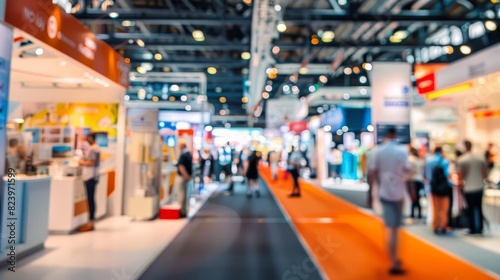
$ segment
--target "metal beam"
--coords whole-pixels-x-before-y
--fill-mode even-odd
[[[183,67],[196,68],[204,68],[213,66],[214,67],[222,67],[237,68],[248,67],[248,62],[244,61],[232,60],[222,61],[214,60],[210,61],[190,62],[164,62],[151,60],[146,63],[151,63],[157,67],[174,67],[172,66],[183,68]],[[141,63],[133,61],[129,64],[133,67],[141,66]]]
[[[171,43],[167,42],[163,43],[159,42],[145,42],[145,48],[156,48],[160,47],[168,51],[191,51],[218,50],[231,50],[248,51],[251,47],[247,44],[229,42],[221,44],[215,44],[199,43],[187,44]],[[114,46],[119,46],[124,49],[141,49],[143,48],[135,44],[131,44],[122,46],[124,42],[110,41],[106,41],[109,45]]]
[[[446,45],[424,44],[394,44],[390,43],[386,44],[376,43],[366,43],[344,42],[333,42],[333,43],[314,45],[316,46],[311,46],[312,49],[317,48],[340,48],[340,47],[344,48],[348,47],[361,48],[377,48],[384,51],[393,51],[397,52],[408,49],[422,48],[431,47],[443,47]],[[302,46],[295,44],[279,44],[274,44],[279,47],[281,51],[290,51],[305,47],[306,46]]]

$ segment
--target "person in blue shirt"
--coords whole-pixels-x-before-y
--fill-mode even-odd
[[[446,178],[449,178],[449,170],[450,162],[444,158],[443,153],[442,147],[436,147],[433,155],[428,158],[425,165],[424,176],[427,187],[430,191],[429,190],[430,199],[432,202],[433,215],[432,222],[432,226],[435,234],[443,234],[449,231],[450,229],[448,226],[448,211],[450,207],[450,201],[448,195],[441,195],[433,194],[430,185],[434,168],[439,165],[443,168]],[[449,184],[450,188],[450,193],[452,190],[452,183]]]

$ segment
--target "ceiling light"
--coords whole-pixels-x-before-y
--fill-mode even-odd
[[[243,103],[247,103],[248,102],[248,98],[249,97],[245,96],[244,97],[243,96],[241,100],[242,102]]]
[[[208,66],[207,71],[209,74],[213,75],[217,73],[217,69],[214,67],[209,67]]]
[[[263,100],[264,99],[268,99],[270,96],[269,92],[263,92],[262,95]]]
[[[144,66],[139,66],[136,68],[137,72],[139,72],[141,74],[146,74],[147,72],[146,68],[142,67]]]
[[[299,87],[295,85],[295,86],[292,87],[292,90],[293,94],[298,94],[300,91]]]
[[[318,45],[319,43],[319,38],[318,40],[317,36],[313,35],[313,37],[311,39],[311,44],[314,45]]]
[[[344,70],[344,74],[349,75],[353,74],[352,73],[352,69],[348,67],[347,66]]]
[[[348,93],[344,93],[343,95],[343,99],[347,100],[350,99],[350,94]]]
[[[222,88],[220,87],[216,87],[215,90],[215,92],[220,93],[222,92]]]
[[[368,124],[367,129],[369,132],[373,132],[374,130],[374,126],[373,125],[369,125]]]
[[[204,41],[205,39],[205,37],[202,31],[198,30],[194,30],[192,33],[192,35],[196,42],[197,41]]]
[[[45,51],[41,48],[37,48],[35,51],[35,54],[39,56],[43,54],[44,52]]]
[[[337,130],[336,134],[339,135],[339,136],[343,134],[343,131],[339,129],[340,130]]]
[[[219,102],[223,104],[226,103],[227,99],[224,97],[220,97],[219,100]]]
[[[129,95],[125,95],[124,98],[125,101],[129,101],[130,100],[130,96]]]
[[[251,54],[248,52],[242,52],[241,54],[241,58],[245,60],[249,60],[251,58]]]
[[[327,125],[323,128],[325,132],[330,132],[332,128],[330,125]]]
[[[251,5],[252,4],[252,0],[243,0],[244,3],[248,5]]]
[[[318,113],[323,113],[324,111],[323,107],[318,107],[317,110]]]
[[[266,84],[265,89],[267,92],[271,92],[272,90],[272,86],[271,85],[267,85]]]
[[[299,73],[305,75],[303,74],[307,74],[308,70],[307,67],[302,67],[299,69]]]
[[[171,85],[170,90],[170,91],[175,92],[179,91],[179,89],[180,89],[178,85],[175,84]]]
[[[135,25],[136,24],[132,21],[128,20],[124,20],[123,22],[122,20],[122,26],[127,27],[131,27]]]
[[[367,82],[367,78],[364,76],[360,76],[359,81],[361,82],[359,83],[365,84]]]
[[[110,12],[109,15],[109,17],[114,19],[119,17],[119,13],[115,12]]]
[[[159,101],[159,97],[157,96],[153,96],[152,99],[153,102],[158,102]]]
[[[131,59],[130,61],[130,58],[126,58],[124,59],[125,63],[130,63]]]
[[[360,94],[362,95],[366,95],[367,93],[367,89],[363,88],[360,89]]]
[[[282,7],[279,5],[275,5],[274,9],[275,7],[275,11],[279,12],[280,10],[281,12]]]
[[[243,75],[247,75],[249,72],[248,68],[243,68],[241,72],[242,72]]]
[[[138,46],[143,47],[145,46],[145,44],[143,40],[139,39],[137,39],[136,42]]]
[[[316,87],[314,85],[310,85],[312,86],[309,86],[309,90],[311,93],[316,91]]]
[[[129,44],[133,44],[134,42],[134,40],[133,39],[129,39],[128,42]]]
[[[187,97],[186,95],[182,95],[180,98],[181,101],[186,102],[188,98]]]
[[[144,88],[140,88],[142,89],[139,89],[137,95],[140,100],[144,100],[146,96],[146,90]]]
[[[155,66],[151,63],[141,63],[141,68],[142,66],[145,70],[146,68],[146,71],[152,71],[154,67]]]
[[[163,72],[169,72],[172,70],[168,67],[163,67],[162,71],[163,69]]]
[[[454,52],[454,48],[451,46],[447,46],[443,47],[444,52],[447,54],[452,54]]]
[[[408,35],[407,31],[405,30],[400,30],[396,32],[390,37],[394,37],[394,39],[398,39],[401,40],[405,39]]]
[[[286,31],[287,27],[285,23],[282,21],[278,23],[277,28],[278,32],[282,33]]]
[[[288,85],[284,85],[283,87],[283,91],[287,92],[290,91],[290,86]]]
[[[371,63],[363,63],[362,67],[366,70],[369,71],[373,69],[373,67]]]
[[[131,81],[135,81],[136,80],[136,76],[134,75],[130,75],[130,79]]]
[[[344,5],[348,4],[347,3],[347,0],[338,0],[338,4],[343,6]]]
[[[467,55],[471,53],[472,51],[470,47],[466,45],[462,45],[460,48],[460,50],[463,54]]]
[[[277,78],[277,74],[273,72],[272,72],[268,74],[268,78],[272,79],[276,79]]]
[[[222,108],[219,112],[219,114],[223,116],[227,114],[227,111],[223,109]]]
[[[224,126],[226,128],[231,128],[231,124],[229,123],[225,123]]]
[[[497,26],[495,22],[488,20],[490,21],[487,21],[483,24],[485,24],[485,28],[490,31],[495,31],[497,28]]]
[[[169,101],[174,102],[176,98],[174,97],[176,96],[171,96],[167,99],[169,99]]]
[[[328,78],[326,76],[322,75],[319,77],[319,81],[324,84],[328,82]]]
[[[163,100],[166,100],[168,97],[169,96],[165,93],[163,93],[161,97]]]
[[[274,46],[272,50],[273,54],[277,54],[281,51],[280,50],[279,46]]]
[[[391,43],[398,43],[402,42],[403,39],[393,36],[392,35],[389,39]]]
[[[326,43],[328,43],[332,42],[335,37],[335,35],[333,31],[324,31],[321,36],[321,40]]]
[[[160,53],[156,53],[154,56],[155,59],[158,60],[162,60],[163,57],[162,56]]]
[[[213,130],[213,127],[211,126],[206,126],[205,129],[205,131],[209,132]]]
[[[342,129],[343,132],[346,132],[350,129],[346,126],[343,126]]]
[[[185,108],[186,111],[189,111],[193,108],[189,105],[186,105]]]

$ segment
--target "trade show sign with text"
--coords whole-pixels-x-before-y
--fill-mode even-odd
[[[371,103],[372,105],[372,122],[376,130],[377,143],[380,143],[385,136],[387,129],[394,127],[397,131],[399,142],[405,144],[410,143],[410,119],[411,93],[411,83],[410,79],[411,73],[411,65],[407,63],[387,63],[377,62],[373,64],[373,69],[369,72],[372,89]]]
[[[5,156],[6,152],[6,128],[5,128],[8,115],[9,86],[10,63],[11,57],[12,45],[10,41],[13,37],[12,30],[8,28],[0,23],[0,34],[2,38],[7,38],[8,42],[0,45],[0,154]],[[5,168],[5,161],[0,159],[0,170],[2,170],[2,175]]]
[[[5,22],[59,51],[103,75],[113,81],[127,88],[129,84],[128,73],[130,68],[123,58],[111,47],[99,39],[77,19],[63,10],[51,0],[7,0],[5,8]]]

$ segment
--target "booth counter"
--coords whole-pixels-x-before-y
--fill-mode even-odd
[[[64,234],[71,233],[79,227],[86,224],[89,220],[88,205],[84,182],[81,177],[59,176],[52,179],[50,195],[49,228],[50,233],[60,233]],[[101,173],[99,176],[99,182],[96,187],[95,198],[96,206],[95,219],[103,218],[107,212],[107,191],[108,173]]]
[[[44,243],[48,236],[49,204],[49,200],[51,184],[51,178],[48,176],[28,176],[19,174],[15,176],[15,183],[11,180],[9,184],[6,175],[3,179],[2,197],[1,228],[3,233],[0,238],[0,262],[4,263],[8,256],[11,246],[15,246],[15,251],[16,259],[38,249],[43,248]],[[15,193],[9,193],[13,188]],[[14,200],[8,199],[14,196]],[[15,209],[13,213],[11,209]]]

